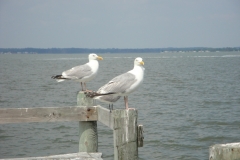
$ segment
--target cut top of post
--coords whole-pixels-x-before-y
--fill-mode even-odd
[[[94,100],[91,98],[86,96],[84,92],[82,91],[80,91],[77,96],[77,105],[80,106],[85,106],[89,107],[94,106]]]

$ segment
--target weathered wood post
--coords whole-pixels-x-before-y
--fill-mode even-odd
[[[210,147],[209,152],[209,160],[240,160],[240,143],[229,143],[227,144],[217,144]]]
[[[137,117],[138,115],[137,110],[131,109],[133,110],[114,110],[112,111],[113,123],[113,128],[114,148],[114,160],[137,160],[138,158],[138,149],[137,130]]]
[[[79,152],[97,152],[98,150],[98,143],[97,126],[97,121],[80,121],[79,124]],[[83,93],[85,92],[80,91],[77,96],[77,105],[79,106],[83,106],[92,107],[93,105],[93,99],[88,97]]]

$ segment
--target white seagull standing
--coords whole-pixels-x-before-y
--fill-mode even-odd
[[[144,63],[141,57],[139,57],[134,60],[134,68],[131,70],[114,78],[108,82],[108,83],[103,86],[97,91],[96,96],[94,99],[97,99],[104,102],[111,104],[116,101],[121,97],[119,96],[124,96],[125,108],[128,109],[128,95],[137,89],[142,82],[144,78],[144,72],[145,68],[143,67]]]
[[[88,59],[89,57],[89,62],[83,65],[77,66],[70,69],[66,71],[62,72],[62,74],[60,75],[52,76],[53,79],[56,79],[57,82],[61,82],[67,80],[74,80],[80,82],[81,82],[81,86],[82,90],[87,90],[86,87],[86,82],[87,82],[93,79],[97,74],[99,66],[98,60],[102,60],[104,59],[96,54],[92,53],[93,54],[89,54]],[[85,88],[83,88],[83,83],[84,85]]]

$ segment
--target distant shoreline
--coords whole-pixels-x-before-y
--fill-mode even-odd
[[[153,53],[172,52],[217,52],[236,51],[240,52],[240,47],[229,47],[219,48],[199,47],[180,48],[176,48],[171,47],[167,48],[137,48],[133,49],[125,48],[127,49],[113,48],[108,48],[104,49],[98,48],[100,49],[82,48],[0,48],[0,54],[68,54],[73,53],[71,54],[91,53]]]

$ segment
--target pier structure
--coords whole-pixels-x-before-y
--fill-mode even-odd
[[[79,122],[79,153],[68,153],[61,155],[53,155],[42,157],[26,157],[30,160],[41,159],[81,159],[102,160],[101,155],[103,154],[98,152],[98,141],[97,122],[100,122],[110,128],[113,132],[114,160],[138,160],[138,147],[143,147],[143,126],[137,123],[138,115],[137,110],[133,109],[129,110],[121,109],[117,109],[110,112],[110,110],[100,106],[101,105],[94,105],[93,99],[86,96],[84,92],[79,92],[77,98],[77,106],[59,107],[52,107],[30,108],[0,108],[0,124],[15,123],[48,122],[75,121]],[[14,158],[14,160],[20,160],[26,158]]]

